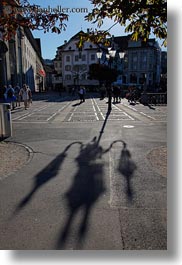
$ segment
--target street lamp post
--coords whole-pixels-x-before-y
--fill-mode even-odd
[[[112,61],[116,54],[116,51],[113,46],[108,48],[108,53],[105,55],[107,60],[108,60],[110,69],[112,69]],[[112,109],[112,96],[111,83],[108,90],[108,111],[109,113]],[[97,53],[96,52],[97,57],[99,60],[99,65],[102,57],[102,51],[99,49]],[[122,59],[124,58],[125,53],[121,51],[119,51],[119,58]]]

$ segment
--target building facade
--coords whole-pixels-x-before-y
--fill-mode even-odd
[[[21,88],[24,82],[29,86],[31,90],[36,92],[45,90],[45,76],[44,65],[43,60],[41,54],[40,40],[34,38],[30,30],[26,28],[19,27],[17,31],[15,36],[10,39],[12,40],[6,41],[3,40],[2,36],[0,36],[0,87],[10,84],[14,87],[18,84]]]
[[[129,40],[124,62],[125,66],[124,67],[124,79],[127,84],[134,84],[140,87],[141,86],[145,84],[148,90],[158,91],[160,85],[161,63],[161,50],[158,44],[155,40],[156,39],[150,39],[146,42],[140,41],[133,41]]]
[[[112,46],[116,51],[115,55],[109,62],[107,59],[107,47],[101,47],[103,53],[99,62],[96,54],[98,50],[98,46],[90,42],[85,42],[81,51],[77,47],[79,32],[68,41],[65,41],[63,45],[57,48],[56,56],[54,60],[54,65],[55,73],[53,77],[53,87],[56,88],[63,87],[70,88],[68,87],[83,85],[88,87],[91,86],[98,86],[99,84],[97,80],[88,80],[89,65],[99,63],[109,65],[118,72],[118,79],[115,83],[128,86],[133,85],[143,89],[144,86],[150,91],[158,91],[160,86],[161,70],[161,50],[156,40],[154,39],[150,39],[146,42],[140,41],[132,41],[130,35],[124,36],[112,37]],[[119,52],[124,52],[124,58],[119,57]]]
[[[85,42],[81,51],[77,46],[79,38],[79,33],[72,37],[69,41],[65,41],[63,45],[57,48],[57,52],[54,61],[54,65],[56,73],[54,76],[54,87],[58,86],[62,86],[68,90],[74,86],[78,86],[82,85],[89,88],[90,87],[99,85],[98,80],[92,80],[88,79],[89,66],[95,63],[99,63],[97,58],[96,53],[98,49],[98,46],[90,42]]]

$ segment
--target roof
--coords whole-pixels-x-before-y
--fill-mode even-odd
[[[116,43],[122,51],[126,50],[128,47],[128,41],[131,40],[131,35],[126,35],[128,36],[118,36],[114,37],[114,43]]]

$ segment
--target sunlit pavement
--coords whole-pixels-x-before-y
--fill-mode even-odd
[[[166,200],[167,180],[166,176],[160,174],[147,158],[149,153],[156,148],[166,147],[166,128],[167,106],[144,106],[140,104],[130,105],[126,99],[117,104],[112,104],[112,111],[108,113],[107,99],[102,100],[89,94],[84,103],[79,104],[79,99],[66,96],[62,98],[53,95],[49,97],[45,95],[33,102],[29,109],[25,110],[21,107],[16,109],[12,112],[13,134],[9,141],[25,144],[33,150],[33,158],[29,163],[0,182],[0,199],[2,203],[2,209],[0,215],[0,249],[130,249],[167,249],[167,204]]]

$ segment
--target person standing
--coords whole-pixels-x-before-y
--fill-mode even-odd
[[[83,87],[82,86],[79,90],[80,103],[83,103],[85,100],[85,96],[84,98],[85,91]]]
[[[23,88],[21,88],[19,96],[20,95],[21,96],[24,103],[25,111],[28,107],[29,95],[29,90],[26,84],[25,85],[24,83]]]

